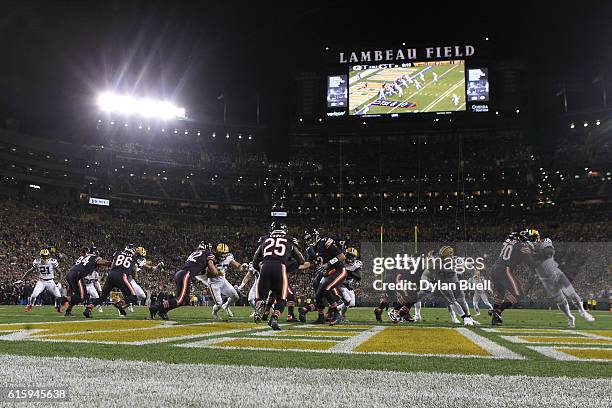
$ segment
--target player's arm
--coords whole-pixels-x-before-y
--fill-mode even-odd
[[[95,280],[94,285],[94,286],[99,293],[103,292],[102,291],[102,288],[99,280],[99,276],[98,279]]]
[[[303,266],[306,262],[304,257],[300,250],[295,246],[293,246],[292,249],[292,257],[297,261],[300,266]],[[300,268],[299,266],[298,269]]]
[[[263,258],[262,253],[262,246],[260,245],[254,255],[252,263],[254,269],[255,268],[256,270],[260,270],[260,264]]]
[[[99,257],[97,257],[95,263],[98,266],[110,266],[112,265],[112,261],[108,260],[104,260],[103,258]]]
[[[210,254],[207,260],[207,264],[206,264],[210,275],[217,276],[219,275],[219,272],[216,266],[215,261],[214,255]]]
[[[22,283],[25,279],[32,271],[36,270],[36,266],[33,266],[25,272],[21,279],[17,280],[18,281],[14,282],[15,284]]]
[[[240,293],[249,283],[253,277],[253,273],[249,270],[248,271],[243,278],[240,284],[237,288]]]

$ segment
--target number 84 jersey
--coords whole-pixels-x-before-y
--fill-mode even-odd
[[[36,258],[33,262],[33,266],[38,270],[39,274],[39,279],[47,280],[54,279],[54,273],[55,269],[59,267],[59,264],[57,260],[53,258],[49,258],[45,260],[40,258]]]

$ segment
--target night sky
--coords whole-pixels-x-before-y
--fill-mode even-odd
[[[222,114],[221,94],[228,103],[230,120],[252,123],[255,119],[256,99],[261,99],[262,119],[268,125],[282,125],[288,121],[287,101],[291,98],[291,71],[325,69],[324,47],[359,49],[374,45],[396,47],[403,43],[461,43],[490,36],[491,58],[518,58],[528,63],[534,112],[553,113],[551,98],[560,82],[591,84],[593,78],[612,71],[612,5],[603,1],[573,1],[507,2],[508,6],[494,9],[492,1],[457,2],[451,6],[444,2],[394,3],[385,8],[345,1],[313,2],[174,2],[117,0],[100,2],[76,1],[0,1],[0,119],[10,117],[20,119],[24,129],[40,133],[75,128],[89,119],[96,93],[104,89],[168,98],[186,107],[189,114],[202,121],[219,121]]]

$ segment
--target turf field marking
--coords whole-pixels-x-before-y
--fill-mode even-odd
[[[337,344],[329,350],[332,352],[352,352],[361,344],[368,340],[373,336],[378,333],[384,330],[386,328],[383,326],[375,326],[370,329],[363,332],[351,338]]]
[[[605,345],[607,344],[612,345],[612,339],[591,338],[584,336],[511,336],[501,335],[500,337],[513,343],[526,344],[574,344],[579,345],[586,344]]]
[[[612,345],[612,333],[609,335],[602,335],[597,333],[593,333],[585,331],[583,331],[569,330],[570,333],[590,338],[610,341]]]
[[[482,328],[483,331],[494,333],[567,333],[569,330],[555,329],[541,329],[519,328]]]
[[[466,328],[457,328],[455,329],[467,338],[478,345],[489,353],[494,357],[503,359],[524,360],[525,357],[514,352],[505,347],[498,344],[489,339],[479,335],[475,332]]]
[[[596,358],[580,357],[569,353],[570,351],[582,351],[589,352],[593,350],[612,352],[612,349],[608,348],[599,348],[595,347],[589,348],[567,347],[539,346],[526,346],[526,347],[539,353],[545,356],[556,360],[563,361],[602,362],[612,362],[612,356],[609,358]]]

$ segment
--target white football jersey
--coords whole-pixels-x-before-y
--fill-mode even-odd
[[[363,264],[361,260],[356,260],[352,263],[354,264],[346,264],[346,269],[349,271],[354,271],[359,269],[362,268]]]
[[[99,276],[98,272],[94,270],[92,273],[84,278],[84,282],[86,285],[93,284],[99,281]]]
[[[217,260],[217,262],[216,266],[219,272],[219,276],[214,277],[210,278],[210,282],[216,282],[220,281],[225,280],[225,275],[230,266],[231,262],[234,261],[234,257],[232,253],[228,253],[224,259],[222,260]]]
[[[48,258],[44,260],[40,258],[36,258],[33,262],[33,266],[38,270],[39,274],[39,279],[48,280],[54,278],[55,269],[59,267],[58,261],[54,258]]]

